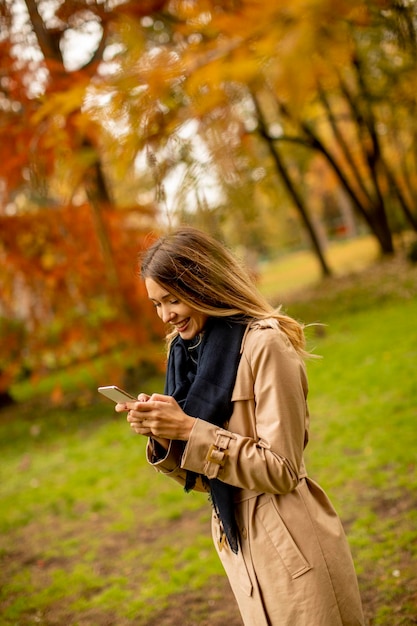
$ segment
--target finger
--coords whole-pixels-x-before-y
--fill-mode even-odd
[[[118,402],[114,408],[118,413],[122,413],[124,411],[130,411],[130,409],[134,409],[138,402]]]
[[[139,401],[135,403],[130,407],[134,412],[139,413],[144,413],[152,411],[155,407],[154,402],[153,404],[150,400],[145,402]]]
[[[154,393],[150,398],[151,401],[160,402],[172,402],[173,400],[174,399],[170,396],[156,393]]]
[[[131,424],[141,424],[143,420],[143,417],[140,415],[134,415],[136,414],[132,411],[129,411],[127,414],[127,421]]]
[[[150,398],[152,396],[148,396],[150,395],[144,393],[140,393],[137,398],[139,402],[147,402]]]
[[[145,427],[142,425],[131,424],[131,427],[133,431],[137,434],[148,436],[152,436],[152,432],[149,427]]]
[[[129,409],[127,405],[127,403],[117,403],[115,406],[115,411],[118,412],[128,411]]]
[[[143,414],[130,410],[132,411],[129,411],[126,418],[128,423],[132,425],[140,426],[144,423],[145,417]]]

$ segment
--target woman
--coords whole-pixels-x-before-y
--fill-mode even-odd
[[[128,421],[135,432],[149,437],[147,452],[149,462],[159,471],[181,483],[187,490],[208,490],[213,505],[212,528],[214,543],[227,575],[246,626],[356,626],[364,623],[356,576],[348,545],[339,519],[323,490],[308,477],[302,456],[308,439],[309,417],[306,400],[307,392],[304,333],[300,324],[268,304],[227,249],[204,233],[191,228],[184,228],[157,241],[143,256],[141,272],[148,294],[161,318],[170,328],[168,339],[169,352],[165,394],[139,395],[137,402],[116,405],[116,411],[128,411]]]

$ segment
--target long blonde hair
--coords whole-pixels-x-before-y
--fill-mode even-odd
[[[288,337],[298,354],[303,357],[307,356],[305,349],[305,338],[303,325],[281,311],[281,307],[275,309],[259,291],[248,273],[230,251],[215,239],[195,228],[184,227],[158,239],[141,257],[141,275],[143,279],[151,278],[179,299],[196,310],[209,316],[220,317],[239,316],[244,320],[273,318],[278,320],[281,329]],[[175,331],[167,336],[168,346],[176,335]]]

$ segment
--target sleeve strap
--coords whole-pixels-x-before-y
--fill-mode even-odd
[[[206,463],[204,467],[204,474],[210,479],[217,478],[220,469],[223,468],[227,460],[229,453],[228,448],[232,439],[237,439],[234,434],[224,430],[216,430],[216,438],[214,443],[210,445],[206,458]]]

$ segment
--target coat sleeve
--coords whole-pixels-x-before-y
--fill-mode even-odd
[[[251,392],[236,401],[231,422],[238,420],[240,424],[247,423],[247,428],[241,427],[241,434],[220,428],[201,420],[197,419],[181,460],[181,467],[220,480],[236,487],[265,493],[284,494],[295,489],[303,472],[303,450],[305,446],[308,414],[306,401],[307,383],[304,364],[291,345],[285,334],[275,328],[263,328],[252,331],[246,342],[242,357],[246,362],[242,364],[243,369],[250,372],[248,388],[252,387]],[[233,421],[236,412],[240,415]]]
[[[181,459],[184,448],[183,442],[175,441],[171,440],[167,451],[161,457],[156,457],[154,453],[154,445],[151,439],[149,439],[147,444],[146,453],[148,463],[153,466],[156,471],[171,478],[184,487],[186,480],[186,470],[181,467]],[[200,476],[198,476],[194,487],[194,491],[207,492],[207,488],[203,483]]]

